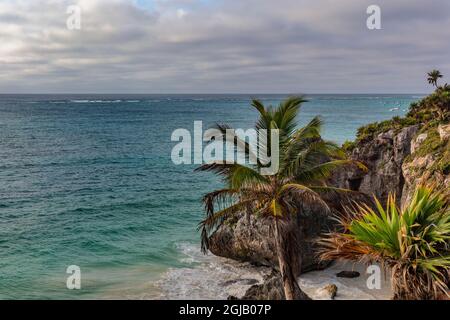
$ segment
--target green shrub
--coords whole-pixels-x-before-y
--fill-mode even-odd
[[[342,148],[344,151],[344,152],[348,153],[352,152],[355,147],[356,147],[356,143],[352,141],[351,141],[348,140],[343,143]]]

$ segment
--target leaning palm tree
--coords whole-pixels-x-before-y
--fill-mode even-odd
[[[433,69],[435,70],[433,70],[427,74],[428,78],[427,79],[429,84],[431,84],[437,88],[437,81],[438,79],[443,77],[443,76],[439,70]]]
[[[336,144],[323,140],[320,135],[322,121],[317,116],[303,128],[297,129],[296,119],[300,106],[305,100],[301,97],[293,97],[283,101],[277,108],[265,107],[259,100],[253,100],[252,105],[259,113],[259,118],[256,124],[256,130],[279,130],[279,171],[270,175],[263,175],[259,172],[266,166],[259,160],[253,165],[245,165],[217,162],[203,165],[197,170],[214,172],[222,176],[227,184],[225,188],[206,194],[203,199],[207,217],[198,225],[202,232],[202,250],[206,253],[209,247],[209,238],[212,232],[226,219],[232,216],[238,216],[244,213],[253,214],[267,222],[272,228],[276,244],[279,267],[282,278],[286,299],[309,299],[298,287],[296,269],[293,265],[294,254],[293,249],[296,245],[294,238],[286,230],[291,216],[299,211],[302,203],[319,202],[327,209],[325,202],[321,199],[320,192],[340,192],[344,190],[326,186],[323,181],[337,168],[354,162],[344,159],[344,154]],[[237,142],[234,138],[232,142],[238,150],[249,156],[252,149],[249,143],[237,138]],[[226,131],[231,128],[226,125],[215,126],[222,134],[223,139],[227,140]],[[271,155],[271,143],[260,143],[256,147],[264,150]]]
[[[323,248],[322,258],[328,260],[342,259],[369,263],[378,262],[386,269],[391,271],[391,281],[394,294],[393,298],[397,300],[434,299],[443,294],[447,294],[449,278],[450,258],[450,212],[447,200],[442,192],[435,192],[432,187],[418,186],[412,199],[401,211],[396,205],[395,197],[391,195],[388,199],[385,209],[375,198],[376,206],[376,211],[365,205],[357,205],[348,211],[349,214],[339,218],[343,231],[328,234],[322,241]]]

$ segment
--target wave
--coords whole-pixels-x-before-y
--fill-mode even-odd
[[[226,299],[229,295],[242,296],[249,287],[254,284],[262,283],[264,275],[270,272],[270,268],[260,267],[254,267],[247,263],[242,263],[227,259],[214,256],[210,254],[204,256],[200,251],[200,247],[190,244],[183,243],[176,246],[181,254],[180,263],[188,264],[188,267],[178,268],[171,268],[164,274],[160,280],[156,282],[156,287],[159,289],[160,299],[192,299],[197,300],[204,299],[208,300],[213,299]]]
[[[123,100],[119,99],[113,100],[104,100],[100,99],[96,100],[84,99],[82,100],[70,100],[71,103],[119,103],[123,102],[128,103],[138,103],[142,101],[140,100]]]
[[[271,269],[267,267],[256,267],[249,264],[214,256],[210,254],[206,255],[201,254],[199,246],[184,243],[177,246],[182,255],[180,262],[190,265],[189,267],[169,269],[155,285],[159,290],[159,299],[226,299],[231,295],[239,297],[245,294],[246,290],[252,285],[262,283],[265,276],[271,273]],[[366,283],[368,275],[365,274],[365,266],[361,264],[355,264],[347,262],[333,264],[330,268],[324,270],[305,273],[298,279],[300,287],[314,300],[322,300],[329,299],[328,295],[323,289],[326,285],[335,284],[338,288],[338,293],[335,300],[382,300],[389,299],[392,295],[388,275],[382,277],[380,289],[368,289]],[[335,274],[343,270],[356,270],[360,272],[360,277],[352,279],[338,278]]]
[[[55,104],[67,104],[67,102],[65,101],[51,101],[48,103]]]
[[[117,100],[70,100],[71,103],[119,103],[123,101],[119,99]]]

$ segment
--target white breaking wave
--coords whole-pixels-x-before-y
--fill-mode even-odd
[[[186,244],[180,244],[179,248],[184,255],[180,262],[191,263],[193,267],[181,268],[170,268],[155,285],[159,290],[159,299],[225,299],[230,295],[241,297],[251,285],[262,283],[264,276],[270,274],[270,268],[262,267],[255,267],[247,263],[242,263],[208,254],[205,257],[197,246]],[[391,296],[391,289],[388,276],[381,275],[381,289],[369,289],[366,282],[370,275],[366,273],[366,267],[360,264],[346,263],[337,263],[323,271],[315,271],[304,274],[298,279],[300,287],[313,299],[318,300],[329,299],[329,295],[322,289],[329,284],[335,284],[338,288],[336,300],[388,300]],[[337,272],[344,271],[360,271],[360,276],[352,279],[336,277]]]
[[[137,267],[126,271],[126,279],[139,279],[132,282],[119,283],[103,293],[102,298],[107,299],[131,299],[206,300],[223,300],[231,296],[242,297],[248,288],[255,284],[261,284],[265,276],[271,273],[271,269],[267,267],[258,267],[228,259],[217,257],[211,254],[203,255],[199,247],[191,244],[181,243],[177,247],[182,254],[180,262],[189,266],[181,268],[171,268],[154,278],[148,274],[145,280],[142,276],[146,274],[146,268]],[[325,300],[331,298],[324,288],[329,285],[334,283],[338,289],[335,300],[385,300],[390,299],[392,294],[388,275],[381,274],[381,284],[380,289],[369,289],[366,283],[369,276],[366,272],[366,267],[360,264],[348,263],[336,263],[326,270],[309,272],[300,276],[298,282],[301,288],[314,300]],[[352,279],[346,278],[340,278],[335,275],[341,271],[358,271],[360,276]]]
[[[200,248],[196,246],[187,244],[180,244],[178,247],[184,256],[180,262],[192,264],[192,267],[180,268],[170,268],[156,284],[160,292],[160,299],[203,299],[210,300],[225,299],[231,295],[241,297],[249,287],[254,284],[262,283],[264,275],[270,272],[270,268],[260,267],[254,267],[247,263],[242,263],[214,256],[210,254],[204,255],[200,252]]]
[[[118,103],[122,102],[122,100],[70,100],[71,103]]]

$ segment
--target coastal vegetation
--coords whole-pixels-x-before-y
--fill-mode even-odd
[[[280,133],[279,146],[279,171],[272,175],[260,175],[260,169],[265,166],[259,162],[253,166],[244,166],[239,164],[217,163],[206,164],[197,169],[201,171],[211,171],[223,177],[226,184],[225,188],[206,194],[203,200],[207,217],[198,225],[202,232],[202,248],[204,252],[208,251],[210,234],[224,221],[244,212],[249,215],[254,215],[265,222],[271,229],[275,240],[279,267],[286,299],[309,299],[299,287],[296,279],[298,274],[294,265],[302,264],[294,249],[298,244],[295,235],[288,231],[293,216],[301,210],[301,205],[307,203],[321,203],[326,211],[327,206],[320,195],[324,193],[340,193],[349,191],[329,186],[324,182],[336,169],[356,162],[345,159],[345,155],[336,144],[322,139],[320,133],[322,122],[319,117],[315,117],[305,126],[298,129],[296,120],[301,104],[306,101],[301,97],[292,97],[280,103],[277,107],[267,107],[257,100],[253,100],[252,105],[260,115],[255,127],[259,130],[278,129]],[[248,155],[250,147],[244,141],[240,141],[234,145]],[[222,131],[225,139],[225,131],[231,127],[224,125],[216,125]],[[271,153],[270,144],[257,146],[266,149]],[[362,170],[366,168],[357,163]]]
[[[450,121],[450,85],[447,83],[441,86],[437,86],[437,80],[443,76],[438,70],[434,70],[428,73],[428,81],[436,86],[436,90],[431,94],[422,99],[416,103],[412,103],[407,114],[403,117],[396,116],[391,119],[373,123],[360,127],[357,131],[355,142],[347,141],[343,144],[344,151],[351,152],[359,142],[363,143],[372,140],[380,133],[390,130],[398,131],[408,126],[417,125],[421,126],[423,131],[437,126],[441,123]]]
[[[207,194],[204,199],[207,216],[201,224],[203,250],[211,250],[214,254],[242,261],[248,261],[280,269],[282,281],[276,272],[262,284],[253,286],[244,297],[263,299],[296,298],[307,298],[294,279],[300,274],[298,266],[311,257],[321,256],[322,262],[342,259],[368,263],[378,262],[391,272],[394,299],[434,299],[447,295],[450,282],[450,213],[450,85],[439,85],[436,77],[434,92],[412,105],[405,116],[367,125],[359,129],[355,141],[347,141],[340,149],[320,138],[320,118],[315,118],[304,128],[296,129],[295,124],[284,129],[285,134],[280,141],[280,171],[274,176],[259,176],[260,163],[253,167],[230,166],[218,163],[202,166],[199,170],[212,171],[222,176],[227,184],[226,188]],[[293,123],[302,99],[295,102],[285,101],[276,108],[267,108],[255,100],[252,105],[260,112],[256,128],[280,128],[288,122],[282,121],[288,113]],[[319,264],[311,263],[303,272],[320,269]],[[337,225],[329,220],[329,211],[337,216]],[[307,244],[312,242],[322,244],[322,250]],[[241,142],[236,147],[244,145],[243,152],[247,152],[248,146]],[[305,224],[306,218],[317,217],[317,222],[310,220]],[[224,132],[229,126],[217,125]],[[335,196],[345,194],[345,201]],[[304,234],[315,235],[309,240]],[[326,216],[327,221],[323,222],[320,216]],[[295,221],[295,228],[288,227]],[[369,199],[369,194],[373,194],[373,201]],[[297,213],[297,219],[291,219]]]
[[[443,77],[439,70],[434,69],[426,75],[428,75],[428,82],[437,88],[438,87],[437,82],[438,79]]]
[[[418,186],[411,201],[400,210],[396,204],[395,195],[390,195],[385,207],[375,198],[376,208],[375,210],[366,205],[357,204],[338,219],[343,231],[329,233],[322,241],[323,248],[322,258],[328,260],[342,259],[370,263],[376,262],[391,270],[391,281],[395,299],[436,299],[442,294],[447,294],[448,271],[450,267],[450,210],[442,191],[437,191],[434,187]]]
[[[394,293],[394,299],[435,299],[442,295],[448,294],[450,275],[450,196],[449,192],[450,154],[449,124],[450,116],[450,86],[446,84],[439,87],[437,80],[443,76],[439,71],[434,70],[427,74],[429,83],[436,87],[435,91],[416,103],[412,103],[406,117],[396,117],[382,122],[369,124],[359,129],[355,141],[343,143],[343,149],[355,160],[366,159],[373,175],[364,182],[369,186],[378,185],[377,193],[382,194],[389,191],[385,206],[375,197],[375,208],[358,203],[337,217],[341,230],[327,234],[322,242],[323,250],[321,257],[325,259],[343,259],[370,263],[377,262],[392,271],[392,286]],[[386,176],[392,181],[394,172],[399,176],[396,183],[389,187],[381,183]],[[394,187],[401,196],[403,201],[398,201],[394,195]],[[388,149],[395,146],[395,152]],[[406,132],[414,132],[410,137]]]
[[[450,85],[444,84],[437,87],[433,92],[416,103],[412,103],[407,114],[403,117],[396,117],[382,122],[369,124],[359,129],[355,141],[343,143],[343,150],[352,158],[361,161],[371,167],[374,179],[386,172],[398,172],[398,185],[397,190],[387,187],[383,190],[378,190],[378,195],[385,194],[395,191],[403,201],[412,196],[416,185],[422,184],[423,182],[436,184],[438,188],[446,190],[446,195],[450,196],[448,184],[448,176],[450,172]],[[391,180],[386,176],[383,185]],[[393,148],[398,151],[389,151],[388,148]],[[430,74],[440,74],[442,73],[430,72]],[[368,180],[365,185],[371,185]],[[389,168],[384,164],[390,163]],[[384,159],[379,161],[375,159]]]

